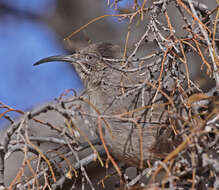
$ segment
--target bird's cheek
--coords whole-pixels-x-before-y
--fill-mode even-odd
[[[86,69],[90,70],[92,66],[91,65],[91,64],[86,63],[82,64],[86,67]]]

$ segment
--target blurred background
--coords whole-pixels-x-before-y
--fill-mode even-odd
[[[133,0],[126,0],[118,1],[118,9],[116,10],[107,4],[108,1],[112,4],[115,1],[104,0],[73,0],[69,1],[57,0],[0,0],[0,55],[1,61],[0,66],[0,101],[14,108],[26,111],[40,104],[53,100],[66,90],[72,88],[79,92],[83,86],[74,70],[72,66],[67,63],[50,63],[36,67],[32,67],[33,63],[44,57],[60,54],[69,54],[93,42],[105,41],[115,43],[124,46],[128,25],[128,20],[119,21],[117,17],[107,17],[96,22],[90,25],[84,30],[75,35],[67,41],[63,40],[74,31],[96,17],[107,14],[116,14],[128,12],[133,7]],[[145,18],[143,24],[132,26],[133,31],[129,42],[132,44],[136,42],[142,34],[141,29],[145,30],[145,24],[148,18]],[[182,22],[178,21],[175,15],[170,21],[181,28]],[[209,9],[216,7],[216,2],[213,0],[208,2]],[[7,120],[1,117],[0,124]],[[197,62],[200,62],[200,58],[196,56]],[[139,0],[140,5],[143,1]],[[152,1],[146,2],[151,3]]]
[[[74,36],[67,42],[63,40],[72,32],[96,17],[106,14],[117,14],[117,11],[107,5],[107,1],[97,0],[75,1],[49,0],[0,0],[0,55],[1,59],[0,76],[0,101],[14,108],[25,111],[30,109],[39,104],[51,101],[67,89],[72,88],[79,92],[83,87],[78,77],[73,68],[67,63],[52,63],[37,67],[32,67],[33,63],[42,58],[53,55],[62,54],[69,54],[87,45],[91,42],[106,41],[117,43],[121,43],[125,36],[121,39],[122,28],[126,29],[126,23],[117,21],[119,19],[107,18],[99,21],[91,25],[83,31]],[[127,1],[122,1],[119,5],[124,6]],[[6,119],[2,118],[0,124]]]

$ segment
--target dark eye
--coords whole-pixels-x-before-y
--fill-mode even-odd
[[[86,58],[86,60],[91,61],[94,57],[91,55],[87,55]]]

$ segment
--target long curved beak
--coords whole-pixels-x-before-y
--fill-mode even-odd
[[[35,66],[48,62],[60,61],[67,62],[75,62],[75,64],[78,60],[78,59],[74,57],[74,53],[73,55],[62,55],[52,56],[45,58],[42,59],[33,64],[33,66]]]

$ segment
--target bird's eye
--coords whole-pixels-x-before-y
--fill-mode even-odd
[[[94,57],[90,55],[87,55],[86,58],[86,60],[91,61]]]

